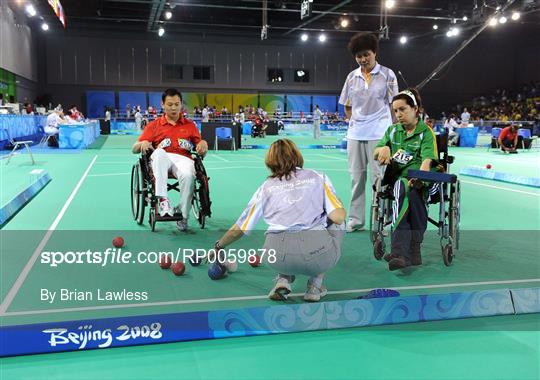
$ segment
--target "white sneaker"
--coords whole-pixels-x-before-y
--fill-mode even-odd
[[[276,282],[274,286],[270,292],[268,296],[271,300],[279,301],[286,300],[289,293],[290,295],[291,291],[291,287],[289,282],[286,278],[279,277]]]
[[[316,302],[320,301],[320,299],[327,295],[327,290],[323,285],[319,288],[315,286],[308,286],[308,287],[304,296],[304,300],[310,302]]]
[[[172,208],[170,203],[168,199],[167,198],[163,198],[159,203],[159,213],[162,217],[166,215],[168,215],[172,217],[174,214],[173,208]]]
[[[183,219],[176,222],[178,230],[183,231],[185,231],[184,232],[188,230],[188,221],[187,219]]]

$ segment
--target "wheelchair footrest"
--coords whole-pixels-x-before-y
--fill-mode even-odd
[[[183,220],[183,218],[182,214],[178,213],[179,214],[175,214],[172,216],[167,215],[163,216],[156,214],[156,222],[161,222],[178,221]]]
[[[456,183],[457,179],[457,176],[453,174],[433,172],[424,171],[420,170],[409,170],[407,177],[410,179],[415,178],[422,181],[440,183]]]

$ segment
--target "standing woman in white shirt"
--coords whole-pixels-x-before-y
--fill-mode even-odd
[[[399,92],[395,73],[390,69],[377,63],[376,58],[378,51],[378,38],[372,33],[359,33],[352,37],[348,45],[348,49],[360,67],[353,71],[347,76],[339,101],[344,106],[349,125],[347,133],[347,146],[349,170],[352,178],[352,192],[347,229],[348,232],[365,229],[365,192],[368,162],[371,162],[371,178],[373,184],[378,176],[382,178],[384,167],[379,166],[372,158],[375,147],[389,126],[393,124],[393,116],[390,105],[393,97]]]
[[[304,297],[306,301],[317,302],[328,293],[323,283],[326,271],[335,266],[341,254],[341,246],[344,230],[345,210],[326,174],[303,168],[303,158],[296,144],[288,139],[280,139],[271,144],[265,159],[265,163],[272,173],[255,193],[244,211],[236,222],[215,244],[215,249],[219,251],[245,235],[255,228],[258,220],[262,217],[268,225],[264,247],[266,256],[262,259],[278,272],[275,284],[269,294],[269,299],[278,300],[285,298],[291,291],[291,283],[295,280],[295,276],[301,274],[309,277]],[[270,250],[275,250],[275,255],[271,255]]]

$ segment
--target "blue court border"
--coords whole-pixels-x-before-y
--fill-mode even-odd
[[[0,327],[0,357],[42,353],[48,353],[151,344],[293,332],[323,330],[467,318],[534,313],[540,313],[540,288],[503,289],[409,296],[388,298],[359,299],[314,303],[288,304],[265,307],[138,316],[20,325]]]

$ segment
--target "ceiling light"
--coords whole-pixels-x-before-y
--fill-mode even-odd
[[[36,15],[38,13],[32,4],[28,4],[25,8],[26,11],[29,16],[32,17]]]
[[[401,36],[399,40],[399,41],[401,44],[405,44],[407,41],[408,40],[406,36]]]
[[[49,27],[47,23],[43,22],[41,26],[42,30],[47,31],[49,30]]]
[[[520,13],[518,12],[513,12],[511,18],[513,19],[511,20],[517,21],[520,17]]]
[[[497,19],[493,17],[489,20],[489,25],[493,27],[497,25]]]
[[[320,42],[325,42],[327,38],[325,34],[320,34],[318,39],[319,39]]]
[[[158,32],[158,36],[161,37],[165,34],[165,29],[163,27],[159,27]]]
[[[499,23],[504,24],[507,22],[507,18],[505,16],[501,16],[499,19]]]
[[[306,42],[309,38],[308,34],[304,33],[301,36],[301,41]]]
[[[455,36],[459,35],[460,31],[460,29],[456,27],[457,28],[453,28],[453,36]]]
[[[347,18],[343,18],[340,23],[341,27],[344,28],[348,27],[349,25],[349,20]]]
[[[395,5],[395,0],[386,0],[385,5],[386,8],[389,9],[393,8]]]
[[[453,34],[452,30],[448,30],[446,33],[447,38],[448,37],[452,37],[453,35]]]
[[[165,19],[170,20],[172,17],[172,11],[169,9],[165,11],[164,14]]]
[[[468,19],[468,17],[467,16],[463,16],[462,20],[465,21],[469,20]]]
[[[436,24],[434,24],[433,27],[434,30],[437,30],[438,29],[438,25]]]

